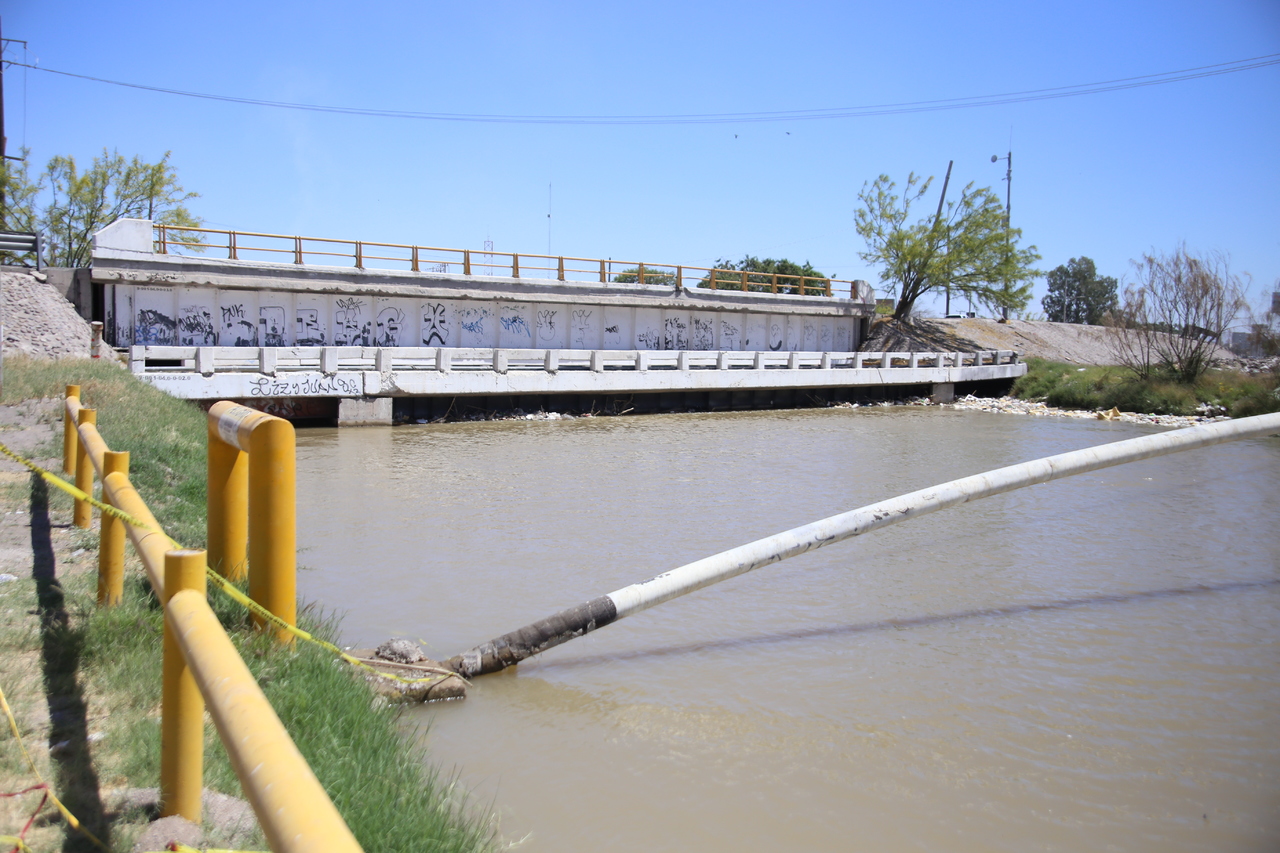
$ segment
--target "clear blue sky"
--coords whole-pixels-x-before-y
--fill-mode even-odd
[[[170,150],[185,186],[202,194],[190,207],[212,227],[459,247],[541,252],[548,249],[548,187],[551,253],[700,265],[748,254],[810,261],[827,275],[878,282],[878,271],[862,261],[852,217],[860,187],[883,172],[902,183],[910,171],[939,176],[954,159],[953,188],[971,181],[1004,195],[1004,164],[989,159],[1013,150],[1012,217],[1049,269],[1075,256],[1090,255],[1104,274],[1125,276],[1132,258],[1185,241],[1192,250],[1223,249],[1254,279],[1255,303],[1280,279],[1280,65],[1221,76],[1070,98],[897,115],[707,124],[580,125],[427,121],[305,112],[179,97],[11,68],[4,78],[9,151],[28,145],[36,165],[59,153],[89,160],[104,147],[155,159]],[[438,113],[548,116],[670,115],[805,110],[963,98],[1115,80],[1280,53],[1280,1],[1257,0],[1030,3],[564,3],[90,2],[7,0],[0,4],[4,37],[27,40],[26,59],[46,68],[170,89],[278,101]],[[21,45],[10,45],[6,58],[23,62]]]

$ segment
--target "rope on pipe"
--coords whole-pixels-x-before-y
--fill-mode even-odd
[[[464,652],[446,661],[444,665],[467,677],[494,672],[622,618],[721,581],[839,541],[966,502],[1112,466],[1244,438],[1259,437],[1280,433],[1280,412],[1203,425],[1096,446],[1018,464],[941,484],[810,523],[691,563],[560,612]]]

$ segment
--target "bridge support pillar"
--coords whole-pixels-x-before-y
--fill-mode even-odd
[[[363,397],[361,398],[340,398],[338,405],[338,426],[377,425],[392,425],[392,397]]]
[[[931,402],[936,403],[950,403],[954,401],[955,397],[955,383],[935,383],[932,385]]]

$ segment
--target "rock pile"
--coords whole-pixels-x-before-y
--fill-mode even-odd
[[[1160,415],[1122,412],[1114,410],[1107,412],[1061,409],[1051,407],[1042,402],[1032,402],[1011,397],[983,398],[968,395],[944,406],[960,410],[979,411],[1040,417],[1058,417],[1111,420],[1126,423],[1135,423],[1178,428],[1229,419],[1218,415],[1217,407],[1206,405],[1201,407],[1200,414],[1194,416]]]
[[[21,353],[38,358],[88,358],[90,354],[91,331],[89,323],[79,316],[74,307],[38,273],[7,271],[0,273],[0,283],[3,289],[3,304],[0,308],[0,319],[4,329],[3,350],[4,355]]]

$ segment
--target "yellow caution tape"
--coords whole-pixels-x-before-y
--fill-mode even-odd
[[[176,853],[201,853],[199,850],[177,842],[168,845],[167,851],[176,851]],[[238,851],[209,848],[202,852],[204,853],[266,853],[261,851]],[[160,850],[155,853],[162,853]]]
[[[0,836],[0,844],[11,846],[15,849],[27,853],[33,853],[23,840],[16,836]]]
[[[0,689],[0,706],[3,710],[8,720],[11,731],[32,773],[46,789],[47,794],[68,824],[80,832],[101,849],[110,853],[110,849],[99,840],[94,834],[84,827],[76,817],[71,813],[54,793],[52,787],[48,785],[40,774],[21,737],[17,722],[7,702],[2,689]],[[6,843],[14,843],[6,838]]]
[[[445,671],[420,678],[408,678],[379,670],[346,653],[334,645],[318,638],[272,613],[250,598],[206,564],[205,569],[208,580],[225,594],[264,620],[306,642],[314,644],[339,657],[346,662],[381,677],[409,685],[438,682],[454,675],[468,683],[462,676],[450,671]],[[133,527],[156,532],[164,536],[174,548],[180,550],[184,547],[162,530],[154,528],[120,509],[86,494],[78,488],[16,453],[0,442],[0,452],[30,469],[51,484],[78,500],[86,501],[103,512],[119,519]]]

